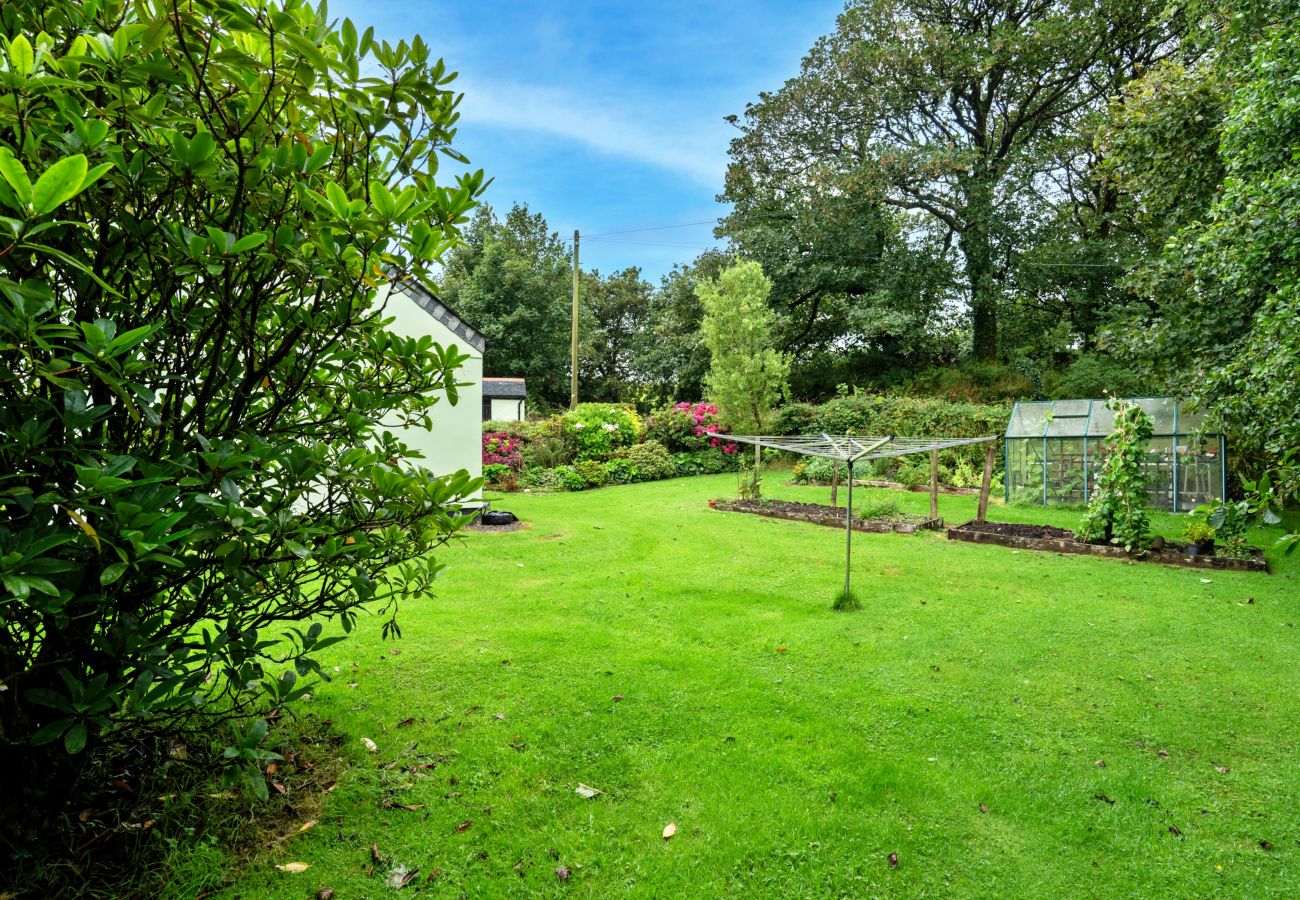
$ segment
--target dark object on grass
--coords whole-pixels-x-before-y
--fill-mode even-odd
[[[517,517],[512,513],[508,511],[498,510],[490,510],[483,513],[481,517],[481,524],[488,526],[500,526],[512,524],[518,521]]]

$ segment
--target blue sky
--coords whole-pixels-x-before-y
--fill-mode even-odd
[[[488,0],[480,3],[433,0],[333,0],[330,14],[349,17],[362,29],[373,24],[377,36],[393,40],[420,34],[460,77],[457,83],[465,95],[457,147],[494,180],[484,199],[503,213],[516,200],[543,214],[553,228],[568,238],[577,227],[585,236],[645,227],[712,221],[725,209],[714,200],[722,187],[728,141],[735,131],[722,117],[743,112],[745,103],[797,73],[800,60],[818,36],[832,30],[843,0],[648,0],[636,4],[582,0],[567,3]],[[637,264],[652,280],[714,243],[710,224],[583,240],[581,264],[607,272]]]

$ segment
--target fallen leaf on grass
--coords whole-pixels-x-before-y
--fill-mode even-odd
[[[891,852],[888,856],[888,863],[891,868],[897,869],[899,865],[899,858],[897,852]]]
[[[980,802],[979,807],[979,811],[984,814],[989,813],[990,809],[986,804]]]
[[[305,871],[311,866],[307,863],[303,862],[292,862],[284,864],[277,864],[276,867],[280,871],[288,873],[300,873]]]
[[[394,801],[390,798],[385,797],[382,805],[388,808],[392,808],[407,811],[417,811],[424,808],[424,804],[406,804]]]
[[[1094,766],[1101,768],[1105,768],[1107,765],[1104,759],[1099,759],[1094,762]]]
[[[335,891],[331,888],[326,888],[317,892],[315,896],[317,900],[332,900]]]
[[[387,886],[395,890],[400,890],[409,884],[418,872],[418,868],[408,869],[403,865],[399,865],[390,872],[385,882]]]
[[[376,843],[372,842],[370,849],[371,858],[373,862],[377,864],[382,860]]]
[[[1200,582],[1204,584],[1208,584],[1212,583],[1212,579],[1202,578],[1201,577]]]
[[[621,694],[617,694],[612,697],[613,702],[621,702],[625,697]]]
[[[664,840],[669,840],[677,833],[677,827],[675,822],[669,822],[664,828],[662,834]]]
[[[561,865],[555,869],[555,873],[558,880],[565,881],[570,877],[571,871],[567,866]]]
[[[429,874],[426,879],[426,883],[435,881],[439,877],[441,873],[440,868],[434,868]]]
[[[362,737],[361,742],[370,753],[377,753],[379,748],[374,741],[367,737]]]
[[[460,833],[465,831],[471,827],[473,823],[472,819],[468,819],[463,822],[455,826],[454,833]]]
[[[589,799],[594,797],[604,792],[581,783],[575,788],[575,793],[584,798]]]
[[[408,727],[414,724],[416,720],[415,717],[409,717],[397,723],[396,727],[401,728]]]
[[[314,820],[309,820],[301,825],[298,829],[298,833],[302,833],[316,826],[318,821]]]
[[[1227,774],[1231,772],[1230,767],[1225,766],[1215,765],[1214,767],[1215,771],[1221,774]]]
[[[782,654],[786,653],[787,651],[788,650],[784,647],[777,647],[775,652]]]
[[[1181,837],[1183,833],[1176,825],[1170,825],[1168,829],[1169,833],[1175,836]]]

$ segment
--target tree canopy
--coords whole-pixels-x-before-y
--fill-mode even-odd
[[[1134,271],[1131,281],[1148,303],[1137,317],[1112,329],[1110,339],[1138,365],[1167,372],[1181,392],[1198,401],[1241,440],[1241,449],[1284,464],[1281,474],[1294,491],[1300,441],[1300,395],[1294,375],[1300,365],[1300,269],[1300,163],[1294,151],[1300,141],[1300,47],[1290,3],[1272,2],[1251,7],[1249,14],[1206,16],[1203,33],[1210,52],[1155,68],[1131,85],[1117,102],[1107,139],[1114,177],[1165,239],[1158,255]]]
[[[569,394],[570,289],[572,274],[572,254],[556,233],[550,229],[542,215],[516,203],[502,221],[486,204],[477,210],[466,231],[464,243],[451,251],[438,283],[440,297],[484,334],[488,342],[484,357],[485,376],[526,377],[531,398],[551,406],[566,405]]]
[[[801,203],[845,226],[851,240],[820,241],[817,250],[850,273],[883,256],[892,210],[904,214],[894,229],[906,236],[923,230],[946,251],[955,249],[976,357],[991,359],[999,352],[998,319],[1011,287],[1026,227],[1047,216],[1069,195],[1057,186],[1080,152],[1061,147],[1086,115],[1116,88],[1116,78],[1169,52],[1172,23],[1158,16],[1162,4],[1140,0],[979,0],[852,0],[841,15],[835,32],[819,40],[805,59],[799,75],[746,108],[739,137],[733,142],[725,198],[738,204],[729,228],[753,228],[753,194],[786,209],[787,233],[800,223],[787,209]],[[798,248],[797,233],[785,239]]]

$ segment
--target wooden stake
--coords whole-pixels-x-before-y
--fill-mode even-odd
[[[978,505],[977,521],[985,522],[990,492],[991,480],[996,450],[995,442],[989,442],[986,446],[986,453],[981,488]]]
[[[839,479],[839,461],[835,460],[833,468],[833,473],[831,489],[831,499],[830,503],[833,509],[837,507],[837,499]]]
[[[930,455],[930,518],[938,518],[938,449],[932,449]]]
[[[571,339],[571,386],[570,409],[575,409],[578,403],[578,359],[579,337],[579,286],[580,282],[579,249],[580,236],[579,230],[575,228],[573,243],[573,273]]]

